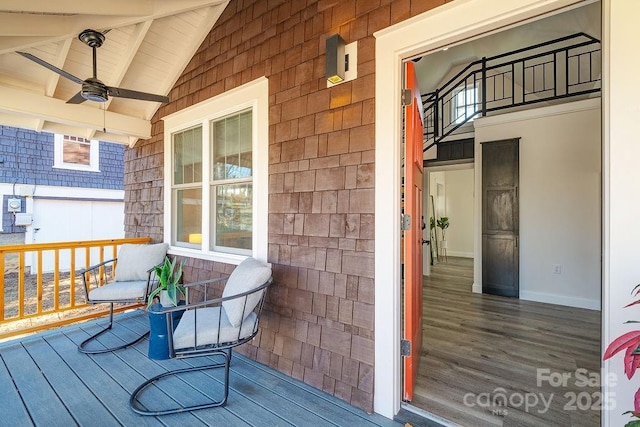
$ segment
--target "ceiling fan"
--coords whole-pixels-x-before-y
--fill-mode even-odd
[[[79,34],[78,39],[93,49],[93,76],[83,80],[29,53],[17,51],[17,53],[82,86],[81,90],[77,94],[67,101],[67,103],[78,104],[88,100],[98,102],[106,102],[110,96],[148,101],[165,103],[169,102],[169,98],[165,96],[136,91],[122,88],[107,86],[97,78],[97,69],[96,50],[103,44],[105,37],[103,33],[90,29],[86,29]]]

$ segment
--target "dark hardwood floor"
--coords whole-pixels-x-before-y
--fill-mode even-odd
[[[424,280],[424,325],[423,348],[415,394],[411,405],[463,426],[600,426],[600,312],[596,311],[472,293],[473,259],[448,257],[448,262],[432,266],[432,274]]]

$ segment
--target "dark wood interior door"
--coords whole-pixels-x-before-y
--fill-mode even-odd
[[[512,297],[519,297],[519,198],[518,192],[519,176],[519,139],[506,140],[482,143],[482,285],[483,293]]]
[[[423,298],[422,294],[423,276],[422,214],[423,194],[423,111],[421,98],[413,62],[407,62],[406,67],[406,80],[407,88],[411,94],[411,100],[405,107],[405,151],[404,172],[405,176],[404,185],[404,215],[409,215],[409,220],[405,223],[404,240],[404,339],[409,342],[410,349],[408,354],[404,356],[404,387],[403,400],[412,401],[414,384],[417,375],[422,343],[422,314]]]

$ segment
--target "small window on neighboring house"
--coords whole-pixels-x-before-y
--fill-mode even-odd
[[[59,168],[99,172],[99,141],[95,140],[89,140],[79,136],[55,134],[54,139],[54,167]]]
[[[196,250],[204,258],[229,262],[251,256],[266,260],[268,177],[268,84],[265,78],[253,82],[165,118],[165,164],[170,165],[165,176],[165,203],[165,223],[172,226],[165,228],[165,241],[171,241],[173,254],[185,250],[192,256]]]
[[[468,87],[459,88],[454,96],[452,106],[453,108],[452,112],[454,120],[450,121],[458,124],[464,123],[466,121],[470,121],[479,116],[477,107],[478,105],[477,87],[467,86]]]

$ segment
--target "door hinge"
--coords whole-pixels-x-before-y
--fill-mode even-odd
[[[401,230],[405,231],[411,229],[411,216],[407,214],[403,214],[401,220]]]
[[[411,89],[404,89],[402,92],[402,105],[405,106],[410,105],[412,102],[413,95]]]
[[[400,348],[401,356],[406,357],[410,356],[411,354],[411,343],[409,340],[405,340],[403,339],[400,344]]]

